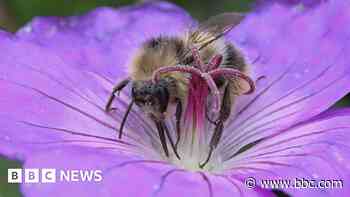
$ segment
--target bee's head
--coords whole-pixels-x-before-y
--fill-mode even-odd
[[[150,81],[137,81],[133,83],[132,92],[132,97],[134,100],[136,105],[142,109],[145,113],[149,113],[157,117],[162,117],[164,112],[166,111],[168,106],[169,100],[169,92],[168,90],[166,81],[161,80],[156,83],[154,83]]]

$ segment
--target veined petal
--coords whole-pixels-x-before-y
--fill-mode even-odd
[[[150,38],[161,35],[177,35],[193,24],[193,20],[183,9],[166,2],[151,3],[143,4],[116,9],[104,7],[99,8],[82,16],[64,17],[37,17],[21,29],[16,34],[20,40],[27,40],[45,48],[45,50],[53,51],[56,55],[64,59],[69,65],[83,69],[87,69],[101,74],[114,82],[121,76],[125,75],[130,58],[140,46],[141,43]]]
[[[305,6],[310,7],[319,5],[323,3],[325,3],[329,0],[285,0],[281,1],[277,0],[267,0],[269,1],[263,0],[258,0],[257,2],[262,4],[263,5],[267,3],[274,3],[285,4],[289,6],[292,5]]]
[[[345,28],[337,28],[350,23],[350,6],[345,1],[331,1],[304,12],[289,7],[273,4],[269,7],[267,12],[259,12],[249,15],[244,23],[236,28],[231,36],[242,48],[246,53],[252,63],[251,72],[255,79],[261,78],[257,82],[257,91],[250,96],[242,96],[238,98],[236,105],[236,112],[232,117],[233,121],[228,127],[224,135],[226,139],[222,146],[226,146],[225,151],[236,145],[236,150],[240,147],[234,142],[241,141],[248,143],[253,142],[281,129],[286,128],[296,123],[310,118],[324,111],[349,92],[350,88],[350,69],[348,61],[350,31]]]
[[[117,195],[124,196],[149,196],[156,188],[159,183],[160,173],[173,168],[169,165],[160,163],[134,162],[141,160],[137,158],[130,158],[119,155],[119,157],[108,150],[101,150],[93,148],[72,146],[60,146],[62,147],[52,149],[50,148],[34,154],[25,162],[24,167],[29,168],[52,168],[56,169],[57,177],[57,182],[54,184],[42,184],[34,186],[27,184],[22,184],[22,190],[26,196],[45,196],[54,194],[57,196],[99,196],[104,197]],[[96,171],[101,171],[102,180],[98,181],[94,181],[96,177],[92,178],[92,181],[80,182],[64,181],[59,181],[61,170],[67,173],[68,170],[82,170],[80,169]],[[58,158],[60,162],[56,162]]]
[[[349,23],[349,5],[340,1],[327,2],[313,7],[306,12],[276,3],[248,15],[244,23],[236,28],[230,36],[242,49],[252,63],[251,74],[257,80],[257,92],[253,95],[240,97],[236,103],[235,120],[225,130],[224,141],[217,150],[224,152],[223,157],[232,155],[242,146],[261,139],[260,143],[223,163],[232,169],[219,174],[185,171],[162,161],[162,152],[156,130],[136,108],[132,111],[126,126],[124,142],[116,140],[116,132],[129,100],[128,94],[123,94],[116,102],[117,112],[113,116],[103,112],[103,108],[111,92],[113,85],[124,76],[127,63],[141,42],[150,37],[165,34],[173,35],[182,31],[193,21],[184,11],[168,3],[153,3],[124,8],[117,10],[101,8],[84,16],[65,18],[37,18],[13,36],[0,31],[0,48],[2,52],[0,60],[1,109],[0,116],[0,153],[25,161],[25,167],[59,168],[68,169],[76,168],[101,169],[106,173],[102,184],[72,184],[64,183],[51,185],[23,186],[23,190],[29,197],[53,193],[67,196],[72,194],[86,196],[109,196],[118,194],[122,196],[193,196],[270,196],[271,192],[260,187],[249,191],[244,184],[244,177],[253,176],[258,178],[295,177],[296,173],[300,176],[349,179],[347,173],[339,175],[338,171],[348,171],[348,148],[343,140],[347,140],[345,128],[349,122],[347,113],[327,114],[308,120],[329,107],[349,91],[349,68],[347,64],[348,29],[339,27]],[[305,166],[311,166],[311,171],[299,170]],[[348,193],[346,189],[338,192],[342,195]]]
[[[22,184],[22,190],[27,197],[42,196],[46,196],[54,193],[58,196],[69,196],[73,195],[82,196],[94,196],[107,197],[116,195],[120,196],[159,197],[165,196],[170,197],[199,195],[211,197],[216,196],[236,196],[267,197],[274,196],[270,191],[261,189],[251,190],[245,189],[243,183],[236,179],[231,179],[224,176],[217,176],[201,173],[184,171],[164,162],[158,162],[136,158],[130,158],[119,155],[119,157],[107,150],[92,149],[87,147],[69,146],[62,146],[58,148],[50,148],[37,152],[27,159],[24,165],[25,168],[55,168],[58,175],[62,171],[79,169],[94,170],[101,170],[103,179],[99,182],[71,182],[59,181],[54,184],[40,184],[34,186],[27,184]],[[60,162],[56,162],[58,158]]]
[[[236,175],[241,174],[248,177],[256,177],[259,181],[264,179],[285,180],[292,180],[292,184],[295,178],[320,181],[321,180],[341,180],[343,184],[342,188],[338,184],[338,188],[298,189],[291,188],[285,191],[296,196],[315,196],[323,194],[330,196],[347,196],[350,192],[350,188],[345,185],[350,179],[350,158],[348,141],[350,140],[349,134],[350,110],[346,110],[340,110],[319,115],[311,120],[280,132],[267,138],[262,142],[248,150],[242,154],[238,155],[231,161],[232,173]]]
[[[122,116],[126,108],[129,95],[122,94],[116,107],[118,107],[117,114],[112,116],[104,112],[104,107],[115,83],[125,76],[126,63],[135,48],[143,41],[152,36],[175,34],[182,31],[186,24],[190,25],[192,21],[188,15],[181,9],[168,3],[152,3],[119,9],[101,8],[83,16],[66,18],[38,18],[23,28],[15,35],[8,34],[4,32],[0,33],[1,40],[0,50],[2,51],[0,63],[1,68],[0,79],[2,95],[0,99],[1,134],[2,138],[7,145],[1,148],[9,155],[15,155],[24,159],[27,153],[31,153],[34,142],[41,142],[59,140],[88,140],[104,141],[107,139],[96,139],[96,136],[115,140]],[[135,108],[126,125],[126,139],[136,142],[141,138],[150,145],[158,146],[158,141],[148,143],[147,139],[152,140],[157,139],[149,132],[154,130],[153,125],[149,125]],[[130,129],[141,132],[129,132]],[[84,143],[89,146],[95,143]],[[103,35],[102,40],[96,38]],[[79,134],[92,135],[88,137]]]
[[[11,152],[17,154],[24,154],[23,157],[32,151],[29,147],[37,142],[43,142],[46,140],[55,140],[64,138],[72,140],[79,135],[75,135],[59,131],[63,130],[115,139],[115,132],[114,128],[117,126],[118,122],[103,112],[104,100],[108,94],[108,88],[101,85],[104,80],[92,73],[76,69],[65,64],[63,60],[37,46],[27,43],[18,43],[13,41],[0,46],[4,56],[0,61],[1,69],[0,79],[2,96],[0,102],[2,109],[0,113],[2,130],[1,128],[2,139],[10,145],[12,145]],[[27,55],[29,50],[31,55]]]

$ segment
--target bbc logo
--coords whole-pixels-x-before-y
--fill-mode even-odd
[[[56,169],[40,169],[40,172],[39,169],[8,169],[8,183],[39,183],[39,181],[42,183],[55,183],[56,181]]]
[[[8,169],[8,183],[55,183],[56,179],[60,182],[64,181],[65,182],[100,182],[103,178],[102,174],[103,174],[101,170],[86,170],[88,169],[80,170],[64,170],[48,169],[42,168],[44,169],[31,168],[33,169]]]

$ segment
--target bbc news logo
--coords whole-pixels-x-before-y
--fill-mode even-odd
[[[67,182],[98,182],[102,181],[102,170],[67,170],[45,169],[37,169],[31,168],[33,169],[8,169],[8,183],[46,183]]]

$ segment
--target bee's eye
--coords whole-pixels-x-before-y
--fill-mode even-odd
[[[136,97],[139,93],[135,87],[132,87],[131,92],[132,97]],[[136,102],[136,99],[135,100]]]
[[[136,104],[141,105],[141,104],[144,105],[145,104],[145,100],[141,98],[135,98],[134,100]]]

